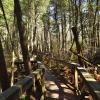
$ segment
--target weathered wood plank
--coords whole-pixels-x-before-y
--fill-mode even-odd
[[[22,94],[23,93],[33,85],[32,78],[33,77],[25,77],[24,79],[19,81],[13,86],[2,93],[1,92],[0,99],[1,100],[19,100],[19,98]]]
[[[26,91],[29,89],[30,89],[31,86],[36,86],[34,85],[35,81],[40,79],[41,80],[45,71],[43,70],[45,70],[42,64],[39,64],[39,68],[41,69],[38,69],[30,74],[29,76],[25,76],[25,78],[19,81],[13,86],[2,93],[0,95],[0,100],[20,100],[20,96]]]
[[[20,88],[20,93],[21,91],[20,95],[21,94],[23,93],[33,85],[33,82],[32,77],[28,76],[27,76],[22,80],[18,81],[15,85],[15,86]]]
[[[15,86],[12,87],[8,89],[2,93],[0,95],[0,100],[19,100],[20,94],[20,88]]]
[[[85,68],[81,67],[77,67],[78,72],[79,74],[82,78],[87,86],[87,87],[95,100],[100,100],[100,82],[95,80],[93,76],[87,72]]]

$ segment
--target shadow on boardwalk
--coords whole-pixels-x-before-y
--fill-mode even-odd
[[[59,77],[59,75],[57,75],[53,74],[50,70],[46,70],[45,77],[46,82],[45,80],[46,87],[46,91],[47,89],[45,96],[45,100],[78,100],[78,97],[75,95],[74,90],[75,90],[74,87],[69,84],[67,83],[69,82],[64,83],[66,82],[62,82],[62,81]]]

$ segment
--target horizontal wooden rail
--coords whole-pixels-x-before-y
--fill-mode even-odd
[[[92,96],[94,100],[100,100],[100,81],[95,80],[93,76],[88,72],[87,72],[85,68],[79,66],[78,64],[74,63],[70,63],[70,66],[73,66],[76,72],[74,73],[79,73],[76,75],[79,75],[80,75],[85,85],[88,89],[88,90]],[[78,81],[78,77],[79,76],[76,76],[75,82],[76,88],[78,88],[78,82],[77,83],[76,81]]]
[[[79,54],[78,54],[75,52],[71,50],[70,50],[73,54],[81,58],[82,60],[83,61],[87,64],[92,67],[98,67],[87,60],[89,59],[87,59],[83,56]]]
[[[45,85],[43,83],[44,79],[43,81],[43,77],[45,70],[44,64],[43,66],[42,63],[38,62],[39,67],[36,71],[32,72],[29,76],[25,76],[24,79],[23,79],[19,81],[14,85],[10,88],[7,89],[7,90],[0,94],[0,100],[20,100],[20,98],[24,92],[25,92],[33,86],[34,87],[35,87],[35,83],[38,79],[39,80],[41,81],[41,85]]]

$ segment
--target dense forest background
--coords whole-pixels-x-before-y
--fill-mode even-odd
[[[73,34],[71,30],[72,26],[78,27],[77,28],[78,32],[77,33],[79,37],[79,40],[81,47],[82,54],[87,58],[95,63],[100,62],[99,60],[93,61],[93,57],[97,58],[100,56],[99,52],[100,48],[100,9],[99,4],[100,4],[99,0],[48,0],[24,0],[20,0],[21,11],[22,17],[22,26],[24,31],[22,31],[23,33],[23,37],[28,49],[30,58],[31,58],[34,53],[39,52],[47,52],[52,53],[52,55],[57,57],[66,59],[67,60],[75,60],[75,59],[74,55],[70,52],[70,48],[74,50],[76,50],[75,43],[73,38]],[[12,0],[0,0],[0,4],[1,8],[0,13],[0,39],[2,42],[4,52],[5,56],[7,62],[12,59],[11,55],[14,50],[15,58],[20,58],[22,53],[21,49],[20,44],[21,41],[19,37],[18,30],[19,32],[17,25],[16,16],[14,8],[14,1]]]

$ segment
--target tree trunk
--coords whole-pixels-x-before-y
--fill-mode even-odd
[[[81,47],[79,43],[78,35],[77,28],[76,27],[72,27],[72,31],[73,31],[74,38],[76,45],[77,53],[80,54],[81,52]],[[83,66],[83,63],[80,57],[78,57],[79,64],[82,66]]]
[[[54,8],[55,13],[54,16],[56,28],[58,30],[57,33],[58,31],[57,36],[58,49],[58,54],[60,58],[60,33],[58,21],[57,15],[58,17],[58,10],[57,12],[58,7],[56,2],[55,4],[55,10]]]
[[[64,25],[63,18],[62,9],[61,11],[61,24],[62,36],[62,49],[64,52]]]
[[[26,74],[29,74],[31,70],[31,66],[28,52],[27,43],[26,44],[24,35],[25,31],[24,26],[22,23],[22,16],[21,9],[20,5],[19,0],[14,0],[15,14],[16,14],[17,22],[19,33],[20,41],[22,52],[24,64]]]
[[[9,88],[10,86],[8,75],[7,71],[6,64],[5,60],[2,46],[1,39],[0,40],[0,78],[2,90],[3,91]]]

